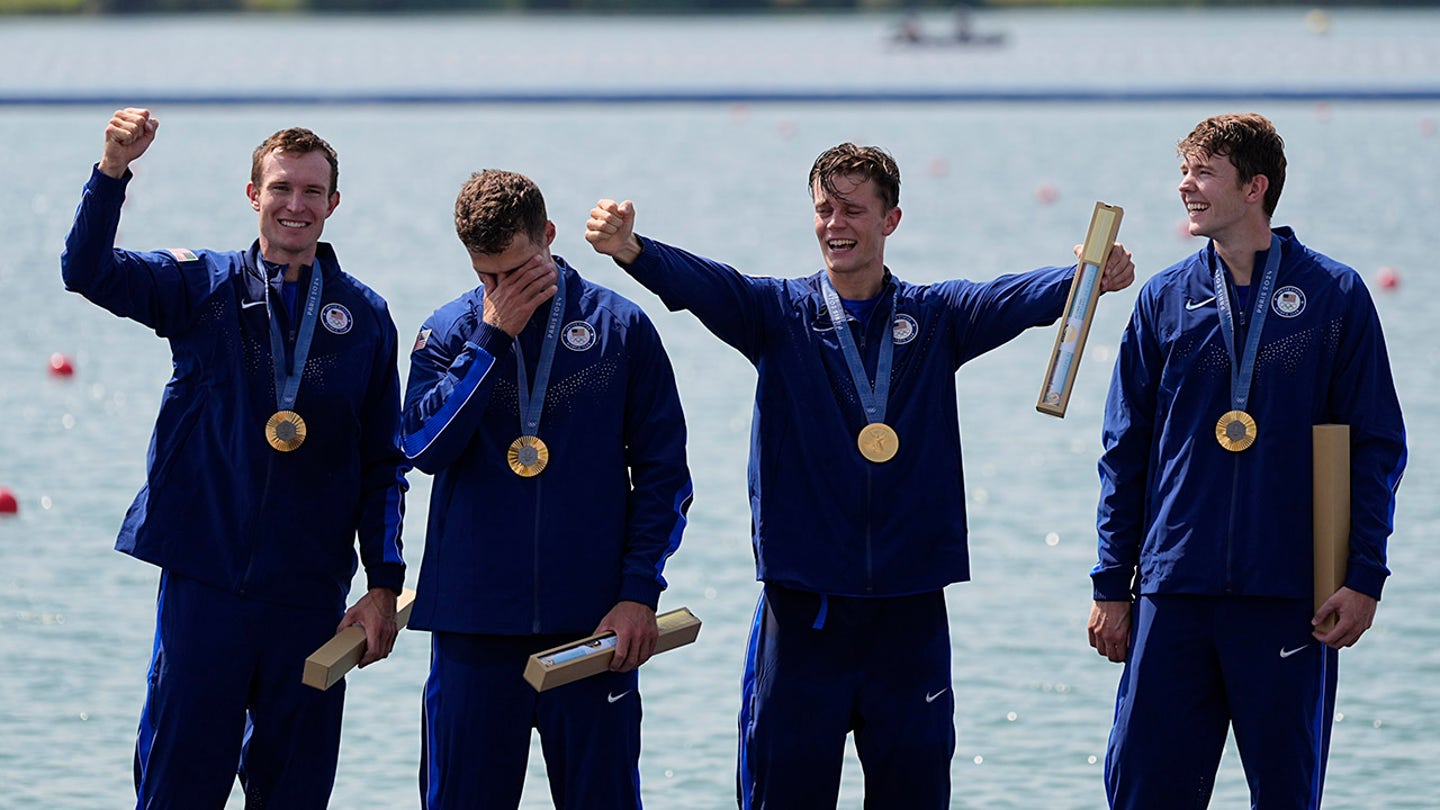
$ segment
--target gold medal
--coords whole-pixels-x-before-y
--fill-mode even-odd
[[[1250,447],[1256,439],[1258,430],[1255,420],[1243,410],[1231,410],[1223,415],[1216,424],[1216,439],[1223,448],[1232,452],[1241,452]]]
[[[898,451],[898,436],[892,428],[881,422],[873,422],[865,426],[860,432],[857,439],[857,444],[860,452],[867,460],[877,463],[883,463],[892,459]]]
[[[544,442],[534,435],[524,435],[513,441],[507,452],[507,461],[512,471],[522,477],[533,477],[541,473],[548,464],[549,452]]]
[[[306,424],[299,414],[290,410],[282,410],[275,413],[267,422],[265,429],[267,442],[276,450],[282,452],[290,452],[298,448],[304,443],[306,436]]]

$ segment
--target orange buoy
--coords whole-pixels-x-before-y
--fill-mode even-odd
[[[0,515],[7,514],[14,514],[18,513],[18,501],[12,492],[8,488],[0,487]]]
[[[74,367],[68,357],[61,353],[56,352],[51,355],[49,363],[51,374],[55,376],[70,376],[74,374]]]

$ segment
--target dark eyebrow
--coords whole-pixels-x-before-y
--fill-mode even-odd
[[[292,187],[298,184],[287,178],[274,178],[269,181],[266,186],[270,188],[279,187]],[[306,191],[313,190],[318,190],[327,193],[329,192],[328,185],[321,183],[311,183],[307,184],[300,184],[301,188]]]

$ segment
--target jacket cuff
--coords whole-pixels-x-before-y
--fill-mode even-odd
[[[1347,571],[1344,586],[1379,600],[1387,577],[1387,572],[1350,565]]]
[[[616,265],[625,270],[650,266],[657,260],[656,251],[653,247],[653,240],[636,232],[635,237],[642,251],[629,263],[622,263],[618,258],[614,260]]]
[[[384,588],[400,593],[403,589],[405,574],[405,565],[396,563],[384,563],[366,568],[367,589]]]
[[[626,575],[623,579],[618,601],[631,601],[643,604],[649,607],[653,610],[657,608],[659,597],[662,590],[661,586],[652,579]]]
[[[468,341],[495,358],[500,357],[513,341],[512,337],[498,327],[481,320],[477,322],[477,326],[467,338]]]
[[[1133,601],[1134,595],[1132,590],[1133,570],[1110,570],[1092,573],[1093,599],[1097,601]]]
[[[92,173],[88,184],[92,189],[110,191],[122,193],[127,186],[129,181],[133,178],[133,173],[127,168],[123,177],[116,179],[100,171],[98,162],[92,165]]]

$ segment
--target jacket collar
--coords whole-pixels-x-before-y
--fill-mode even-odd
[[[265,286],[267,282],[276,294],[281,290],[285,265],[264,260],[260,253],[258,238],[243,255],[246,301],[259,301],[265,299]],[[326,242],[319,242],[316,249],[316,259],[327,281],[339,272],[338,260],[331,244]]]

